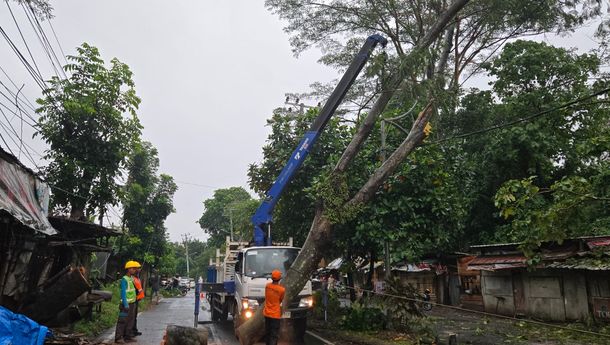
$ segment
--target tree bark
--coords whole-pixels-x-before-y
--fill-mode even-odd
[[[300,292],[324,255],[326,251],[332,244],[331,236],[333,225],[324,214],[324,209],[320,206],[317,210],[307,238],[298,256],[281,283],[286,289],[284,301],[289,301]],[[432,106],[430,103],[420,114],[415,122],[408,136],[392,155],[374,173],[356,195],[345,204],[349,205],[360,204],[370,201],[381,184],[400,164],[405,157],[415,149],[425,137],[424,129],[432,113]],[[253,317],[238,328],[237,332],[241,345],[252,345],[264,336],[264,319],[261,306]]]
[[[207,330],[173,325],[169,325],[166,330],[166,333],[164,337],[163,345],[208,345],[208,334]]]
[[[332,244],[331,236],[333,228],[332,222],[325,216],[323,206],[318,206],[307,238],[298,256],[281,283],[286,288],[285,301],[289,301],[301,291],[327,250]],[[425,137],[424,128],[428,122],[432,113],[432,107],[429,103],[415,121],[409,134],[394,153],[379,167],[366,183],[346,205],[363,204],[371,200],[379,186],[394,172],[399,165],[422,141]],[[398,88],[403,82],[406,72],[410,70],[411,66],[406,66],[396,73],[375,103],[335,167],[332,174],[338,176],[345,172],[374,127],[374,124]],[[409,56],[415,56],[437,39],[451,19],[467,4],[470,0],[455,0],[433,25],[430,29],[412,50]],[[264,335],[264,319],[261,306],[252,318],[240,326],[236,331],[242,345],[251,345]]]

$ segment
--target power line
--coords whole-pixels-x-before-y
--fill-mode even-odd
[[[46,46],[50,52],[50,54],[55,60],[59,66],[58,68],[64,76],[64,79],[67,79],[67,76],[64,71],[58,57],[45,32],[30,2],[28,2],[29,9],[32,17],[38,28],[40,32],[44,42],[46,42]],[[23,2],[21,6],[24,6]]]
[[[18,87],[11,77],[7,74],[5,70],[0,65],[0,70],[6,77],[17,90],[18,88]],[[24,96],[25,101],[29,104],[29,108],[33,111],[37,111],[34,109],[34,105],[30,102],[30,100],[25,97]],[[3,83],[0,80],[0,84],[5,87],[6,90],[7,88],[7,91],[11,92],[7,86]]]
[[[49,48],[47,44],[48,40],[47,40],[45,35],[40,26],[37,18],[34,13],[31,17],[28,10],[23,2],[21,4],[25,14],[30,24],[50,63],[54,71],[56,76],[61,79],[59,70],[61,70],[61,68],[58,69],[49,50]],[[29,10],[32,12],[31,5]]]
[[[9,135],[9,137],[16,147],[20,146],[15,140],[10,132],[2,122],[0,122],[0,126],[5,132],[5,133]],[[31,153],[27,150],[25,150],[26,156],[33,165],[40,171],[42,170],[37,166],[37,165],[34,159],[31,155]],[[7,146],[13,155],[14,157],[15,155],[9,147]],[[14,130],[13,126],[10,127]]]
[[[220,187],[211,186],[211,185],[200,184],[188,182],[176,180],[173,180],[177,183],[179,184],[190,185],[205,188],[216,189],[220,189]]]
[[[33,63],[41,79],[42,75],[35,60],[29,47],[24,37],[21,29],[7,0],[6,2],[7,8],[8,8],[11,15],[24,44]]]
[[[17,103],[21,104],[24,107],[31,109],[31,111],[36,112],[36,111],[30,104],[25,102],[21,97],[22,93],[15,93],[10,89],[1,81],[0,80],[0,85],[4,87],[10,95],[16,99]],[[32,117],[28,115],[36,124],[38,122]],[[5,98],[8,98],[8,96],[4,95]],[[17,107],[18,105],[14,103]]]
[[[53,26],[50,17],[47,21],[59,48],[63,58],[67,65],[68,62],[66,58],[66,55],[57,36]]]
[[[0,101],[0,106],[4,107],[6,109],[14,115],[20,118],[31,127],[35,129],[36,129],[35,124],[33,124],[29,122],[24,120],[22,115],[19,114],[13,110],[8,106],[1,102]],[[0,90],[0,95],[4,96],[6,98],[8,97],[1,91]],[[7,121],[9,121],[8,118]]]
[[[0,32],[7,42],[11,48],[15,53],[28,72],[41,89],[44,90],[46,89],[46,84],[42,77],[37,75],[35,70],[23,55],[14,43],[10,38],[4,29],[0,25]]]
[[[10,154],[11,153],[14,157],[15,155],[8,144],[0,132],[0,138],[4,143],[7,150],[9,150]]]
[[[477,130],[437,140],[423,145],[435,145],[449,140],[465,138],[475,135],[480,134],[503,128],[512,126],[520,123],[532,121],[537,118],[555,111],[571,107],[585,101],[610,92],[610,87],[609,87],[576,99],[552,108],[538,112],[532,115],[515,120],[506,123],[495,125]]]

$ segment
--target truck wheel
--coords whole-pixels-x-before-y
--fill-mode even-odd
[[[241,317],[238,315],[234,315],[233,319],[234,331],[235,336],[239,341],[239,337],[237,331],[237,330],[242,323]]]
[[[222,312],[219,316],[220,321],[227,321],[228,317],[229,310],[228,305],[226,302],[225,304],[223,304]]]
[[[220,312],[217,310],[216,305],[217,304],[216,301],[212,300],[213,302],[210,307],[211,311],[211,318],[213,322],[215,322],[219,321],[220,317]]]

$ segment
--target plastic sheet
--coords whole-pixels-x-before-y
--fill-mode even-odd
[[[25,225],[35,230],[48,235],[56,234],[57,232],[51,225],[47,219],[49,198],[49,189],[47,185],[16,165],[0,159],[0,209],[6,210],[20,222]]]
[[[7,309],[0,306],[0,345],[43,345],[46,337],[51,334],[47,327],[40,325],[32,320],[23,315],[14,313]]]

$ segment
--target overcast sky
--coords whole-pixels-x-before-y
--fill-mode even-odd
[[[317,63],[320,51],[308,51],[297,59],[293,56],[281,21],[265,9],[262,0],[212,1],[208,0],[178,1],[61,0],[52,2],[54,9],[53,26],[65,54],[75,54],[75,47],[86,41],[99,48],[106,62],[115,57],[129,65],[134,74],[137,92],[142,101],[138,115],[144,127],[143,137],[158,149],[162,172],[173,176],[180,187],[173,200],[177,211],[168,218],[167,225],[171,240],[178,241],[182,233],[189,233],[195,238],[204,239],[203,232],[195,222],[203,212],[202,201],[211,197],[214,189],[235,186],[247,187],[247,166],[262,159],[261,149],[269,132],[265,124],[273,109],[283,105],[284,93],[307,91],[309,85],[316,81],[329,81],[337,76],[335,72]],[[20,88],[24,84],[22,92],[32,103],[40,95],[40,91],[3,38],[0,36],[0,65]],[[53,71],[21,7],[11,1],[11,7],[40,70],[48,79]],[[0,25],[23,53],[27,52],[5,3],[0,1]],[[592,28],[574,38],[561,38],[561,45],[589,49],[596,44],[591,38]],[[24,142],[40,154],[46,146],[37,139],[31,139],[32,129],[25,126],[23,132]],[[8,143],[26,165],[36,168],[24,153],[19,154],[19,145]],[[21,132],[20,121],[7,109],[3,109],[17,131]],[[57,52],[61,55],[46,21],[42,23]],[[8,128],[0,126],[0,134],[9,140]],[[468,84],[484,86],[482,79],[475,78]],[[545,36],[539,39],[557,43],[558,38]],[[7,77],[0,72],[0,82],[9,83]],[[36,164],[41,165],[37,153],[32,152]],[[8,104],[7,100],[0,97],[1,103]],[[0,124],[7,122],[0,118]]]
[[[134,74],[136,90],[142,101],[138,115],[144,127],[143,138],[153,143],[159,151],[160,171],[172,175],[180,187],[173,200],[177,211],[167,219],[167,226],[172,240],[179,240],[181,233],[189,233],[195,238],[203,239],[203,232],[195,222],[203,212],[202,201],[211,197],[214,189],[235,186],[247,187],[247,166],[262,159],[261,149],[269,131],[265,124],[273,109],[283,105],[285,92],[306,91],[311,82],[332,80],[337,74],[316,62],[320,52],[311,51],[295,59],[292,53],[281,21],[264,8],[263,0],[213,1],[206,0],[188,1],[100,1],[63,0],[52,1],[55,17],[52,24],[66,54],[74,54],[76,45],[87,42],[99,48],[106,62],[115,57],[129,65]],[[33,102],[41,93],[2,37],[0,43],[0,65],[19,86],[25,83],[24,94]],[[13,10],[44,76],[51,76],[50,66],[21,8],[12,2]],[[26,52],[6,5],[3,0],[0,4],[0,24],[18,46]],[[41,153],[45,147],[38,139],[33,139],[26,125],[23,139]],[[20,158],[27,165],[33,167],[23,153]],[[42,23],[48,35],[53,35],[46,23]],[[13,122],[20,132],[19,121],[14,117]],[[7,82],[6,78],[0,71],[0,81]]]

